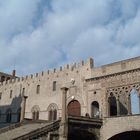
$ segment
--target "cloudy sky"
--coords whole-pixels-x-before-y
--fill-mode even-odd
[[[16,69],[19,75],[23,75],[37,72],[62,65],[66,63],[70,63],[75,62],[92,57],[94,58],[95,64],[97,66],[116,61],[133,57],[140,55],[140,0],[0,0],[0,71],[11,73],[12,69]]]

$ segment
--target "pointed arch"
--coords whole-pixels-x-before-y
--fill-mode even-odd
[[[81,106],[78,100],[72,100],[68,105],[67,110],[68,108],[68,115],[73,116],[81,116]]]
[[[112,95],[108,98],[109,108],[109,116],[116,116],[117,114],[117,106],[116,97]]]
[[[93,101],[91,104],[91,117],[95,118],[99,118],[100,113],[99,112],[99,103],[97,101]]]
[[[57,112],[58,108],[57,104],[53,103],[51,103],[48,107],[47,109],[48,113],[48,120],[51,121],[57,120]]]
[[[73,100],[77,100],[80,104],[82,106],[86,105],[85,104],[81,96],[77,95],[76,95],[72,95],[68,96],[67,101],[67,105]],[[75,98],[73,99],[72,100],[72,96]]]
[[[34,105],[36,106],[33,106],[31,110],[32,114],[32,119],[35,120],[39,120],[39,115],[40,109],[38,105]]]

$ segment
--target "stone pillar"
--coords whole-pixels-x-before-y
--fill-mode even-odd
[[[62,116],[61,120],[60,133],[59,140],[67,140],[68,126],[67,122],[68,124],[67,120],[67,94],[68,88],[64,87],[62,89],[61,87],[62,93]]]
[[[108,106],[107,110],[108,114],[107,113],[108,116],[107,117],[111,116],[110,115],[110,98],[108,98]]]
[[[129,115],[133,114],[131,112],[131,102],[130,95],[127,96],[127,100],[128,104],[127,102],[128,106],[128,115]]]
[[[25,113],[26,103],[27,96],[22,96],[21,111],[20,122],[22,122],[23,121],[25,117]]]
[[[117,105],[117,116],[120,116],[120,103],[119,98],[118,96],[116,101]]]
[[[139,97],[139,115],[140,113],[140,93],[138,97]]]

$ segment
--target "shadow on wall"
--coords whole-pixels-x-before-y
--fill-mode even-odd
[[[120,109],[120,115],[127,115],[128,113],[127,107],[125,105],[124,107],[124,103],[123,105],[120,101],[119,103]]]
[[[21,107],[22,97],[20,94],[18,97],[14,97],[12,100],[11,104],[2,106],[0,106],[0,128],[3,126],[7,126],[11,123],[15,123],[20,121]]]

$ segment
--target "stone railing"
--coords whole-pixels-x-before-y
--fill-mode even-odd
[[[37,130],[32,131],[29,133],[18,137],[12,140],[24,140],[36,138],[39,136],[46,134],[49,132],[58,130],[60,125],[60,120],[56,120],[58,121],[52,122],[52,123],[45,126],[41,128],[35,129]]]
[[[21,123],[17,123],[15,124],[11,124],[11,125],[0,129],[0,134],[11,130],[21,126],[23,124]]]
[[[44,123],[49,121],[40,120],[36,120],[28,119],[25,118],[22,122],[11,124],[10,125],[0,129],[0,134],[11,130],[21,126],[24,125],[34,123]]]
[[[100,118],[91,118],[83,116],[77,117],[73,116],[69,116],[68,119],[68,123],[79,123],[83,124],[92,125],[101,126],[103,122],[104,121]]]

